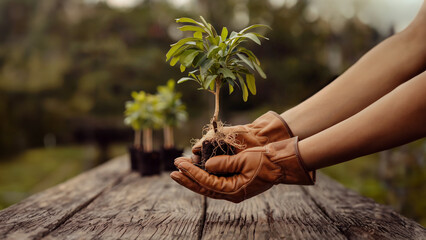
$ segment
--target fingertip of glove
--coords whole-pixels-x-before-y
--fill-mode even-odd
[[[173,171],[174,172],[170,173],[170,176],[172,179],[180,184],[182,184],[182,173],[181,173],[177,171]]]
[[[193,161],[189,158],[185,157],[179,157],[180,158],[176,158],[174,161],[174,165],[177,167],[183,162],[189,162],[189,163]]]

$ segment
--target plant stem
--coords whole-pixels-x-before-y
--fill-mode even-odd
[[[166,126],[165,126],[163,130],[164,136],[164,148],[166,149],[170,149],[174,147],[173,130],[174,129],[170,126],[168,125]]]
[[[170,147],[170,148],[174,148],[174,132],[172,127],[170,126],[168,126],[169,130]]]
[[[144,152],[152,152],[153,148],[152,135],[152,129],[148,128],[143,130],[143,141]]]
[[[134,140],[134,146],[136,149],[140,149],[141,147],[141,130],[137,130],[135,131]]]
[[[220,81],[218,77],[216,80],[216,82],[215,101],[215,108],[214,115],[212,121],[213,126],[215,134],[217,131],[217,123],[219,115],[219,105],[220,87]]]

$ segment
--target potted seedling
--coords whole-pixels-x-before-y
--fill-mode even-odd
[[[132,169],[138,169],[141,175],[151,175],[160,173],[160,156],[159,152],[153,150],[152,130],[159,127],[161,123],[160,114],[158,110],[158,97],[153,95],[147,94],[142,91],[138,92],[132,92],[133,101],[126,102],[125,118],[124,122],[135,130],[134,146],[130,148],[130,154],[132,158],[132,151],[133,153],[133,161],[131,157]],[[143,138],[143,145],[141,142],[141,134]]]
[[[186,121],[187,117],[186,106],[182,103],[181,98],[181,93],[177,93],[175,90],[175,80],[169,80],[165,86],[158,86],[159,108],[161,113],[163,126],[164,140],[164,144],[162,149],[160,153],[164,168],[165,171],[169,171],[176,170],[174,163],[174,159],[182,155],[183,151],[182,149],[176,149],[174,142],[174,128],[178,127],[182,122]]]
[[[230,94],[237,88],[241,89],[243,101],[247,101],[249,93],[256,95],[255,77],[254,74],[258,74],[263,78],[267,78],[261,67],[258,59],[252,51],[242,46],[243,42],[251,41],[261,45],[260,39],[268,39],[261,34],[251,31],[254,29],[264,27],[269,28],[268,26],[260,24],[251,25],[238,32],[232,31],[229,35],[227,27],[223,27],[221,33],[217,32],[211,24],[206,22],[204,18],[200,16],[200,22],[190,18],[179,18],[175,22],[185,24],[178,28],[184,32],[191,32],[192,36],[186,37],[171,45],[170,49],[166,55],[166,61],[170,61],[170,65],[174,67],[179,61],[181,73],[190,68],[189,75],[178,80],[178,83],[193,81],[199,85],[199,90],[204,90],[214,95],[215,101],[215,109],[210,124],[208,124],[205,133],[211,133],[210,136],[204,136],[201,151],[201,167],[203,167],[205,162],[214,155],[220,155],[225,154],[229,155],[234,153],[235,148],[244,148],[243,144],[236,141],[236,137],[237,133],[233,132],[228,133],[223,132],[223,125],[219,118],[219,110],[220,90],[227,84]]]

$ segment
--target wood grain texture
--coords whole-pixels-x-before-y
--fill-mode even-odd
[[[202,239],[235,239],[347,239],[332,223],[322,212],[305,192],[298,186],[278,185],[266,192],[253,198],[247,200],[239,204],[232,203],[221,200],[208,199],[205,224]]]
[[[122,182],[100,196],[89,205],[76,214],[57,229],[44,238],[47,239],[198,239],[202,226],[202,217],[204,209],[201,196],[189,191],[176,183],[166,174],[159,176],[145,177],[141,178],[138,174],[132,173],[124,178]]]
[[[89,204],[94,199],[106,189],[117,183],[129,169],[127,157],[125,156],[112,160],[105,164],[82,174],[59,185],[34,195],[4,210],[0,211],[0,239],[39,239],[56,228],[74,214]]]
[[[376,203],[370,199],[363,197],[321,174],[317,175],[318,180],[315,186],[301,186],[279,185],[260,195],[238,204],[220,200],[207,199],[184,188],[171,180],[168,174],[142,178],[136,173],[130,173],[127,156],[123,156],[88,172],[82,174],[56,187],[46,190],[0,212],[0,239],[131,239],[322,239],[426,239],[426,230],[418,224],[396,213],[388,207]]]
[[[335,181],[324,175],[319,174],[315,188],[303,187],[304,191],[308,193],[319,208],[332,220],[334,225],[349,239],[426,239],[426,229],[417,223],[398,214],[389,207],[379,204],[368,198],[363,197],[355,192],[344,187]]]

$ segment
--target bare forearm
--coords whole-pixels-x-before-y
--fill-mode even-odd
[[[354,158],[400,145],[426,136],[426,71],[400,86],[360,112],[353,116],[321,132],[299,142],[299,148],[303,159],[309,169],[316,169],[332,165],[349,160]]]
[[[333,82],[313,96],[295,107],[283,113],[282,115],[289,125],[294,134],[303,139],[321,131],[340,122],[357,113],[401,84],[423,71],[426,65],[426,44],[423,43],[426,38],[425,24],[426,26],[426,3],[424,5],[416,18],[406,30],[382,42],[366,54],[355,64]]]

